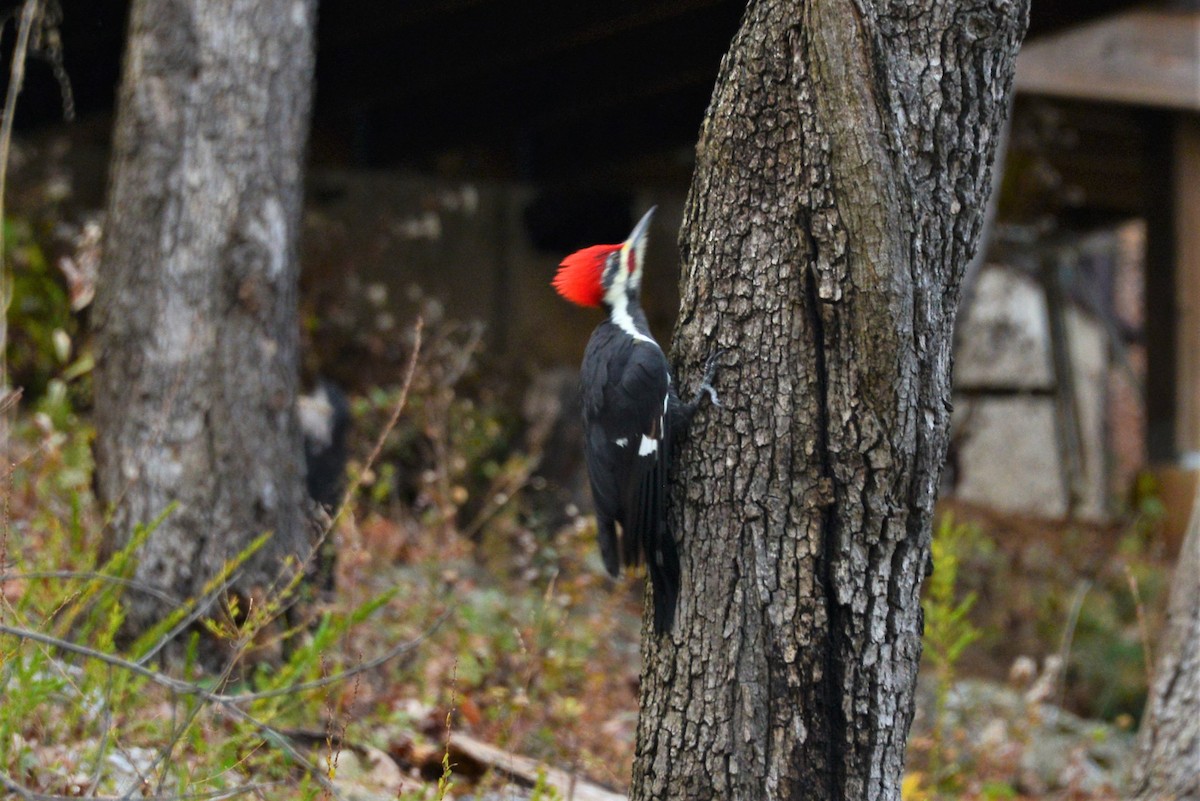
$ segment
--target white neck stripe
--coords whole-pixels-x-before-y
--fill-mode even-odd
[[[657,344],[654,340],[638,330],[629,312],[627,297],[622,293],[612,299],[610,317],[611,321],[632,338],[653,344]]]

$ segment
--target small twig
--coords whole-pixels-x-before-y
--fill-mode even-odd
[[[22,89],[30,35],[41,8],[41,0],[24,0],[18,25],[17,39],[12,56],[9,83],[0,128],[0,221],[4,220],[8,165],[17,97]],[[11,295],[11,283],[4,253],[5,244],[2,225],[0,225],[0,391],[6,390],[8,385],[7,360],[5,356],[7,345],[7,316]],[[7,452],[8,427],[6,421],[0,419],[0,452]]]
[[[339,766],[340,757],[346,742],[346,732],[349,725],[348,718],[341,715],[345,709],[342,703],[343,696],[338,696],[336,704],[332,693],[326,696],[327,723],[326,728],[327,766],[334,776]],[[357,698],[361,682],[361,675],[356,675],[354,681],[349,704],[344,706],[353,706]],[[322,656],[321,664],[324,671],[324,660]],[[361,661],[361,654],[357,654],[357,658]],[[340,711],[337,707],[343,707]]]
[[[4,414],[15,408],[23,393],[23,388],[8,389],[0,385],[0,393],[4,393],[0,397],[0,414]],[[1,238],[3,233],[0,233]]]
[[[450,760],[450,755],[452,740],[452,724],[454,710],[457,704],[456,687],[458,662],[456,658],[453,664],[450,682],[450,707],[445,720],[445,730],[444,753],[442,762],[443,770],[438,782],[436,800],[440,801],[444,800],[452,786],[451,778],[454,765]]]
[[[0,770],[0,784],[7,790],[14,793],[27,801],[33,801],[37,796],[10,777],[8,774]]]
[[[112,701],[114,682],[114,670],[113,666],[108,666],[103,704],[103,721],[101,738],[97,747],[95,762],[91,776],[90,787],[90,795],[95,798],[95,791],[99,784],[103,770],[105,761],[104,757],[108,746],[112,722]]]
[[[413,345],[402,383],[399,397],[394,406],[389,419],[380,433],[362,468],[351,482],[344,492],[336,510],[318,538],[313,542],[302,564],[305,570],[311,564],[337,524],[350,507],[350,502],[362,484],[363,478],[369,471],[381,453],[387,438],[398,423],[399,418],[406,405],[415,373],[422,342],[423,318],[418,317],[414,325],[413,334]],[[279,578],[283,578],[282,571]]]
[[[1070,648],[1073,642],[1074,633],[1081,611],[1083,602],[1092,584],[1089,579],[1081,579],[1077,585],[1060,646],[1059,655],[1059,676],[1054,679],[1058,687],[1055,700],[1056,705],[1061,707],[1066,688],[1066,683],[1065,679]]]
[[[208,593],[203,600],[197,601],[194,609],[186,615],[168,632],[161,637],[158,642],[137,660],[137,664],[144,665],[178,636],[208,612],[221,597],[224,592],[238,577],[239,571],[235,570],[230,572],[228,576]]]
[[[1153,687],[1154,664],[1148,623],[1145,613],[1145,607],[1141,598],[1137,580],[1130,567],[1126,563],[1124,570],[1134,600],[1139,629],[1139,634],[1142,641],[1143,653],[1148,687]]]
[[[298,764],[321,785],[323,789],[335,798],[341,801],[342,797],[333,783],[318,766],[314,764],[296,749],[283,732],[257,719],[238,707],[226,704],[221,705],[235,716],[249,723],[261,731],[272,735],[275,742]]]
[[[28,464],[36,457],[48,451],[51,445],[47,437],[42,442],[34,447],[23,448],[21,456],[18,460],[12,461],[9,453],[4,453],[4,461],[0,466],[0,478],[9,483],[9,489],[11,495],[12,480],[17,468]],[[7,399],[12,401],[14,406],[23,394],[23,389],[17,388],[9,392]],[[0,411],[0,420],[6,420],[4,414]],[[3,323],[3,315],[0,315],[0,328]],[[0,567],[6,566],[4,562],[0,561]]]
[[[454,388],[470,367],[474,352],[481,342],[484,331],[481,325],[471,326],[471,333],[465,345],[461,348],[459,361],[444,375],[444,382],[448,388]]]
[[[229,705],[235,705],[268,698],[289,695],[330,685],[375,668],[403,653],[414,648],[428,638],[451,613],[447,610],[427,629],[415,638],[393,647],[380,656],[335,674],[315,680],[269,691],[228,695],[209,691],[198,685],[173,678],[134,662],[62,639],[31,630],[0,623],[0,633],[40,643],[112,665],[126,670],[174,692],[197,696],[213,702]]]
[[[398,423],[399,417],[405,407],[415,373],[421,346],[424,323],[423,318],[418,317],[414,326],[413,346],[398,399],[387,422],[378,437],[361,470],[345,491],[336,513],[332,518],[326,533],[333,528],[349,506],[349,502],[361,485],[364,476],[371,468],[381,453],[387,438]]]
[[[321,771],[293,747],[282,732],[241,709],[237,704],[254,699],[254,695],[227,695],[211,692],[198,685],[172,678],[129,661],[91,648],[33,631],[0,624],[0,634],[7,634],[51,646],[119,667],[178,693],[191,695],[220,705],[235,717],[248,723],[263,732],[273,735],[274,740],[294,760],[313,776],[319,784],[336,798],[342,797]],[[412,647],[418,640],[407,642],[401,647]],[[345,671],[336,678],[352,675],[351,671]],[[353,672],[360,672],[364,665]],[[331,682],[320,682],[319,686]]]
[[[533,473],[539,465],[540,458],[530,458],[527,463],[521,467],[511,476],[498,476],[487,490],[488,501],[475,517],[459,534],[466,540],[473,539],[484,526],[510,504],[527,485]],[[503,496],[503,501],[497,501],[498,496]]]
[[[93,571],[57,570],[59,571],[40,571],[0,573],[0,583],[17,580],[40,579],[67,579],[93,581],[102,581],[151,595],[177,608],[186,605],[182,600],[164,591],[143,582]]]
[[[219,801],[251,793],[260,793],[265,790],[285,784],[284,780],[240,785],[236,787],[199,793],[191,793],[172,795],[156,795],[138,796],[139,801]],[[21,785],[0,770],[0,786],[28,801],[77,801],[77,797],[43,793],[30,790]],[[121,801],[117,796],[93,796],[97,801]]]
[[[179,741],[181,740],[203,708],[202,704],[196,703],[180,723],[175,724],[171,735],[166,742],[160,749],[154,760],[144,771],[139,771],[144,781],[157,767],[170,757]],[[248,639],[242,639],[234,650],[234,656],[229,659],[217,680],[214,686],[224,686],[237,663],[238,655],[248,642]],[[139,783],[133,782],[121,797],[121,801],[128,801],[139,787]],[[166,779],[166,771],[160,773],[156,791],[161,793]]]
[[[47,62],[59,86],[61,96],[63,117],[66,122],[73,122],[75,118],[75,104],[73,90],[63,62],[61,33],[58,29],[62,22],[63,13],[59,2],[53,0],[44,11],[41,28],[33,47],[34,54]]]
[[[334,674],[307,682],[291,685],[287,687],[253,693],[246,693],[222,697],[230,703],[243,703],[294,694],[320,688],[343,681],[369,671],[386,663],[404,653],[413,649],[431,636],[450,615],[452,610],[447,609],[424,631],[415,638],[395,646],[377,657]]]
[[[35,631],[0,623],[0,634],[7,634],[21,639],[33,641],[125,669],[154,683],[177,692],[207,697],[213,695],[199,686],[178,680],[124,659],[81,645]]]

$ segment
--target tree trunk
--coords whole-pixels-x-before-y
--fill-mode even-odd
[[[167,514],[139,551],[138,579],[183,597],[199,593],[206,581],[264,531],[274,535],[233,586],[246,594],[277,580],[287,557],[304,557],[302,449],[295,409],[298,340],[296,244],[302,196],[302,166],[310,109],[314,51],[315,0],[136,0],[132,8],[114,141],[103,257],[96,298],[96,469],[98,494],[113,509],[109,537],[119,548],[137,528]],[[159,601],[145,594],[131,594],[130,621],[136,629],[160,615]]]
[[[660,640],[647,634],[633,799],[898,799],[921,645],[920,585],[927,569],[935,491],[948,440],[952,331],[962,270],[973,255],[990,187],[989,168],[1012,82],[1016,50],[1027,23],[1028,0],[921,1],[899,4],[853,0],[753,0],[725,60],[703,125],[681,239],[684,291],[673,356],[685,369],[682,387],[716,347],[730,348],[717,379],[725,408],[708,410],[682,455],[673,493],[672,528],[681,542],[685,579],[676,627]]]
[[[1139,758],[1135,761],[1134,790],[1143,801],[1200,801],[1200,496],[1198,492],[1177,566],[1171,594],[1167,624],[1139,737]]]

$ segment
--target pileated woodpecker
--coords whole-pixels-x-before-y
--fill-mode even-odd
[[[655,632],[661,634],[672,626],[680,584],[680,564],[676,544],[666,524],[667,476],[676,439],[685,431],[705,392],[719,405],[711,384],[720,352],[710,358],[701,388],[690,402],[681,401],[674,390],[666,357],[651,334],[639,301],[648,228],[655,209],[649,209],[623,244],[591,246],[564,258],[552,284],[561,296],[577,305],[604,308],[609,316],[591,334],[580,371],[586,459],[597,517],[599,546],[608,573],[618,576],[621,565],[634,566],[646,560],[653,590]]]

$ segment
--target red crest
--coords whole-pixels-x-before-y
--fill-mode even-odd
[[[562,262],[552,284],[558,293],[568,301],[585,307],[596,307],[600,305],[604,294],[602,278],[606,260],[610,254],[620,249],[622,245],[597,245],[582,249],[566,257]]]

